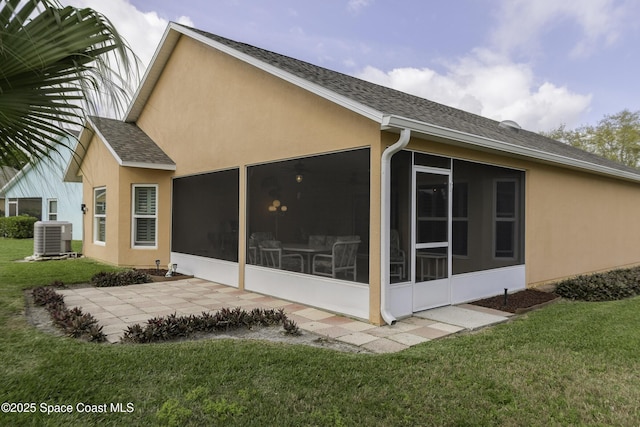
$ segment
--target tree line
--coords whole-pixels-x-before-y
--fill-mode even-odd
[[[618,113],[606,116],[595,125],[584,125],[574,129],[567,129],[564,124],[555,129],[548,132],[540,132],[545,136],[555,139],[573,146],[632,167],[640,167],[640,111],[630,111],[626,109]]]

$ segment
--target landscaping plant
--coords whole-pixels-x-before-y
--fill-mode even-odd
[[[612,301],[640,295],[640,267],[626,269],[620,269],[607,272],[588,275],[581,275],[558,283],[555,293],[567,299],[587,301]]]
[[[204,311],[201,315],[177,316],[175,313],[167,316],[156,317],[149,319],[144,327],[138,324],[134,324],[126,329],[121,342],[147,343],[164,341],[191,336],[197,333],[208,333],[226,331],[242,328],[250,329],[256,326],[264,327],[278,325],[283,325],[286,334],[300,335],[299,327],[285,316],[284,310],[266,309],[256,308],[249,312],[240,308],[223,308],[213,314]]]
[[[49,287],[36,287],[31,293],[35,304],[46,308],[50,315],[54,324],[64,331],[71,337],[84,339],[94,342],[106,342],[106,336],[102,331],[102,327],[98,325],[97,321],[90,313],[83,313],[81,309],[77,307],[69,309],[66,306],[63,295],[59,294]],[[53,284],[58,285],[58,283]]]
[[[109,272],[100,272],[91,277],[90,283],[97,287],[104,287],[123,286],[135,284],[149,283],[153,281],[150,275],[144,272],[137,270],[125,270],[127,271]]]

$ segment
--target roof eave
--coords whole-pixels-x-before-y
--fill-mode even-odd
[[[84,126],[78,138],[78,142],[71,156],[63,177],[63,182],[82,182],[82,177],[79,175],[80,171],[80,166],[86,154],[86,152],[94,134],[94,126],[87,117],[87,119]]]
[[[176,164],[161,164],[141,162],[134,162],[128,161],[120,163],[121,166],[126,167],[136,168],[153,169],[157,170],[176,171]]]
[[[28,163],[4,184],[0,189],[0,194],[4,194],[13,187],[17,182],[21,180],[23,176],[25,176],[28,171],[32,169],[33,165],[32,163]]]
[[[181,31],[177,28],[175,24],[170,23],[167,27],[156,50],[134,95],[125,116],[124,122],[136,122],[140,114],[159,78],[181,35]]]
[[[462,143],[475,148],[503,153],[510,156],[532,159],[540,162],[553,164],[598,174],[635,182],[640,182],[640,172],[636,173],[613,168],[532,148],[492,139],[447,128],[399,116],[388,115],[383,118],[380,130],[405,129],[410,129],[414,132],[446,141]]]

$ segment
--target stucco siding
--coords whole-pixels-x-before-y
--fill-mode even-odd
[[[373,321],[377,321],[379,302],[379,240],[379,182],[380,133],[378,124],[293,85],[183,36],[179,42],[166,66],[137,123],[176,163],[176,176],[240,167],[240,212],[245,213],[245,167],[255,164],[371,146],[372,194],[371,222],[370,281],[372,285],[371,300]],[[240,266],[239,287],[244,287],[244,275],[246,228],[244,214],[239,219],[239,260]],[[169,205],[162,212],[172,212]],[[161,191],[160,196],[166,199],[168,195]]]
[[[119,166],[111,154],[97,136],[93,136],[87,150],[80,169],[83,182],[83,201],[86,205],[87,209],[84,220],[84,240],[83,251],[86,256],[111,264],[118,264],[118,232],[117,228],[118,210],[118,196],[114,186],[117,182]],[[104,245],[94,243],[94,189],[106,186],[106,236]]]
[[[171,220],[170,216],[171,196],[171,172],[137,168],[120,168],[119,183],[119,216],[119,243],[118,264],[122,266],[150,267],[155,266],[155,260],[159,259],[162,266],[166,266],[170,260],[170,240]],[[148,248],[140,247],[133,247],[132,240],[133,227],[132,208],[133,201],[132,196],[133,188],[135,184],[142,185],[157,185],[157,221],[156,225],[157,241],[157,246]]]
[[[528,199],[527,230],[526,228],[528,280],[530,286],[575,275],[628,266],[640,263],[640,250],[637,244],[640,240],[640,224],[637,220],[640,209],[640,184],[541,165],[537,165],[529,170],[527,186]]]
[[[172,172],[139,168],[121,167],[103,143],[95,135],[90,143],[81,168],[83,179],[83,202],[87,207],[84,223],[84,253],[88,256],[110,264],[124,266],[147,267],[155,266],[155,260],[160,259],[162,265],[166,266],[170,260],[170,226],[171,180]],[[133,248],[132,243],[132,189],[134,184],[157,185],[158,214],[157,219],[157,246],[148,248]],[[94,188],[105,187],[107,191],[106,240],[104,244],[94,243]]]
[[[181,37],[137,123],[177,164],[176,177],[184,175],[301,156],[367,146],[378,140],[379,126],[358,115],[284,81],[188,38]]]

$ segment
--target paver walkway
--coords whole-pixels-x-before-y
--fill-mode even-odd
[[[254,308],[271,309],[284,309],[288,318],[296,322],[300,329],[362,347],[377,353],[397,352],[414,345],[462,331],[506,321],[511,314],[469,305],[446,307],[425,311],[399,321],[393,326],[377,326],[300,304],[246,291],[196,278],[117,287],[91,287],[60,290],[68,307],[81,307],[83,311],[92,314],[103,328],[109,342],[118,342],[127,326],[137,323],[144,324],[149,318],[176,313],[180,315],[200,314],[204,311],[216,311],[224,307],[231,308],[240,307],[249,311]]]

